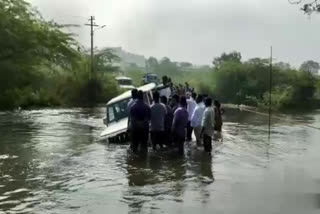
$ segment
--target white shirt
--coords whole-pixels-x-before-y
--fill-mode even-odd
[[[202,120],[204,111],[205,111],[205,107],[202,102],[198,104],[197,105],[191,117],[191,126],[194,127],[201,127]]]
[[[202,127],[204,127],[205,128],[204,133],[209,136],[213,136],[214,132],[215,118],[215,113],[214,108],[210,107],[207,107],[204,112],[203,118],[202,121]]]
[[[136,100],[137,99],[130,99],[130,100],[127,105],[128,111],[130,112],[131,107],[135,104]]]
[[[162,96],[166,96],[168,99],[172,93],[170,87],[168,87],[163,89],[162,88],[159,92],[161,97]]]
[[[191,98],[187,100],[187,105],[188,103],[187,110],[189,115],[188,120],[191,121],[191,118],[195,109],[197,104],[196,103],[192,97]]]

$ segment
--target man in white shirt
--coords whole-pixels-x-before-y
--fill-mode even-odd
[[[192,93],[190,98],[187,101],[187,110],[189,115],[188,119],[187,130],[187,141],[191,141],[192,139],[192,135],[193,127],[191,125],[191,118],[194,111],[196,107],[197,103],[195,101],[197,95],[196,93]]]
[[[210,153],[212,150],[212,138],[214,134],[215,118],[215,112],[212,106],[212,100],[211,98],[207,98],[205,101],[205,104],[206,108],[203,115],[202,124],[202,129],[201,136],[203,136],[203,141],[204,149],[205,151]]]
[[[202,95],[198,95],[196,99],[197,106],[196,107],[191,117],[191,127],[193,127],[196,139],[196,142],[197,146],[201,146],[201,136],[202,126],[201,126],[204,110],[205,112],[205,107],[203,101],[203,97]]]

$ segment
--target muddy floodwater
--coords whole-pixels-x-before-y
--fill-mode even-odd
[[[268,117],[256,114],[227,109],[223,131],[223,143],[216,143],[211,158],[200,149],[196,149],[193,142],[186,145],[185,154],[182,158],[174,153],[150,153],[145,157],[136,157],[128,152],[128,145],[112,145],[99,141],[99,136],[103,129],[102,119],[106,113],[104,108],[94,109],[54,109],[13,112],[0,112],[0,213],[155,213],[216,213],[265,214],[276,213],[283,214],[320,213],[320,129],[320,110],[306,114],[282,115],[286,119],[273,119],[272,138],[268,141],[267,130]]]

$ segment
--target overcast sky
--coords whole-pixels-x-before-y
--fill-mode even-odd
[[[97,24],[108,26],[106,28],[96,31],[95,43],[97,47],[116,46],[121,46],[129,52],[160,58],[166,56],[176,61],[187,61],[197,64],[211,64],[212,58],[219,55],[223,52],[227,52],[235,50],[240,51],[244,59],[256,57],[268,57],[271,44],[274,50],[274,57],[279,61],[288,62],[296,67],[306,60],[320,61],[320,14],[314,14],[310,17],[304,15],[297,5],[290,5],[287,0],[53,0],[28,0],[41,12],[46,19],[53,19],[59,23],[68,23],[81,24],[82,28],[69,30],[78,34],[77,38],[84,46],[89,47],[90,41],[89,28],[84,26],[90,15],[95,15]]]

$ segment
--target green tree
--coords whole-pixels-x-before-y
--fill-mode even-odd
[[[146,61],[146,66],[148,71],[150,72],[154,72],[154,71],[159,65],[158,60],[154,57],[149,57]]]
[[[320,12],[320,2],[317,0],[311,0],[313,1],[305,0],[288,0],[290,4],[296,4],[300,5],[299,4],[303,5],[301,9],[303,11],[307,14],[309,14],[309,15],[314,12]]]
[[[203,81],[200,89],[207,90],[208,86],[211,89],[211,95],[224,102],[230,103],[243,104],[265,107],[269,106],[269,82],[270,64],[268,59],[254,58],[242,63],[234,62],[223,62],[220,67],[215,69],[215,72],[211,73],[211,81],[207,82]],[[319,79],[308,72],[303,72],[292,69],[287,63],[280,63],[273,66],[273,81],[272,98],[273,108],[283,110],[287,109],[312,107],[317,105],[319,83]]]
[[[160,61],[160,65],[171,65],[172,64],[171,60],[167,57],[163,57]]]
[[[160,76],[164,76],[164,75],[173,77],[173,78],[181,73],[179,68],[178,67],[176,62],[172,62],[168,57],[163,57],[160,61],[158,67],[153,71]]]
[[[253,58],[249,59],[246,63],[253,65],[260,66],[264,66],[270,64],[270,60],[268,59],[256,57],[257,58]]]
[[[46,22],[37,11],[32,8],[30,4],[22,0],[2,0],[0,3],[0,65],[1,69],[0,76],[0,104],[2,108],[9,108],[15,106],[20,97],[10,98],[18,93],[16,89],[20,91],[25,91],[30,94],[37,94],[44,81],[40,81],[47,76],[47,72],[59,71],[62,68],[66,70],[70,70],[74,67],[81,56],[77,50],[78,46],[77,42],[72,38],[70,34],[64,33],[61,29],[64,27],[54,22]]]
[[[107,48],[97,52],[94,57],[95,71],[97,75],[98,78],[102,78],[105,74],[112,72],[116,72],[119,71],[119,66],[113,65],[117,62],[119,62],[121,61],[120,57],[118,57],[115,53],[114,54],[112,49]]]
[[[230,62],[226,62],[221,65],[217,71],[213,73],[213,86],[214,84],[213,92],[217,98],[224,102],[238,103],[239,105],[241,102],[241,100],[245,99],[245,94],[246,96],[245,90],[247,90],[246,84],[248,79],[245,73],[247,69],[243,65],[239,63]]]
[[[189,68],[193,66],[193,64],[188,62],[182,62],[181,61],[180,66],[184,68]]]
[[[99,78],[92,78],[89,67],[90,63],[86,54],[80,52],[81,48],[71,35],[63,31],[64,25],[60,25],[52,21],[48,22],[43,19],[39,12],[32,8],[30,4],[23,0],[1,0],[0,5],[0,65],[1,69],[0,74],[0,109],[11,109],[17,107],[65,105],[79,105],[86,104],[87,100],[84,99],[89,88],[96,85],[95,89],[99,89],[100,93],[96,101],[108,99],[116,91],[115,84],[103,73],[114,69],[111,62],[114,57],[108,52],[99,53],[95,56],[97,71]]]
[[[290,70],[291,68],[290,64],[285,62],[280,62],[282,61],[275,63],[274,62],[273,67],[277,68],[281,70]]]
[[[223,54],[219,57],[214,58],[213,62],[212,62],[215,68],[218,69],[223,65],[221,64],[228,62],[241,63],[241,53],[236,51],[233,51],[233,52],[226,54],[228,53],[221,53]]]
[[[306,72],[310,74],[318,74],[318,72],[320,68],[320,67],[319,63],[311,60],[309,60],[307,61],[302,63],[301,67],[300,65],[300,70]]]

